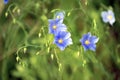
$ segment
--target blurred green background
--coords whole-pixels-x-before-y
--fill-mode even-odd
[[[120,0],[9,0],[8,4],[4,4],[2,0],[0,0],[0,80],[120,80]],[[68,46],[64,51],[60,51],[58,47],[53,43],[54,36],[48,33],[48,19],[52,19],[56,11],[65,11],[66,14],[64,22],[67,26],[68,30],[71,34],[71,36],[73,41],[73,45]],[[79,40],[82,36],[82,35],[88,33],[86,32],[90,32],[100,38],[97,44],[97,48],[95,52],[89,50],[85,52]],[[116,21],[112,26],[103,22],[101,18],[101,12],[109,10],[112,9],[115,15]]]

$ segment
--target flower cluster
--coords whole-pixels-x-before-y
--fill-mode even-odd
[[[54,19],[50,19],[48,20],[49,24],[49,33],[54,34],[55,38],[54,37],[54,42],[53,43],[57,45],[60,49],[61,50],[63,51],[67,46],[72,44],[71,34],[68,32],[67,33],[67,28],[65,24],[63,22],[65,14],[64,12],[58,12],[55,14],[55,18]]]
[[[55,14],[55,18],[54,19],[50,19],[48,20],[49,24],[49,33],[54,34],[54,39],[53,43],[57,45],[60,49],[61,50],[63,51],[67,46],[73,44],[72,41],[71,37],[70,39],[71,35],[67,30],[67,27],[66,26],[63,22],[65,15],[65,13],[63,12],[58,12]],[[95,51],[96,49],[96,44],[98,41],[100,39],[95,36],[92,36],[90,32],[86,33],[88,34],[83,35],[83,36],[80,40],[81,43],[84,48],[85,52],[86,50],[90,50]]]
[[[114,14],[112,10],[107,10],[109,11],[103,11],[101,14],[101,15],[103,22],[108,23],[111,25],[113,25],[114,21],[115,23],[115,18]]]

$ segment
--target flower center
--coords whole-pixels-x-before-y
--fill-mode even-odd
[[[89,39],[88,41],[87,39],[85,42],[86,45],[89,45],[90,43]]]
[[[55,24],[53,27],[54,31],[57,27]]]
[[[112,19],[112,16],[110,15],[109,14],[107,18],[110,20]]]
[[[59,38],[58,43],[62,44],[60,43],[63,43],[63,41],[64,40],[60,39]]]
[[[58,19],[60,19],[60,16],[57,16]]]

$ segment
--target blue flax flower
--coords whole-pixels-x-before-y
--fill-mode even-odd
[[[55,14],[55,18],[56,18],[60,20],[60,23],[62,23],[64,19],[65,13],[66,12],[62,11],[60,12],[56,12]]]
[[[10,0],[4,0],[4,4],[7,4],[9,1]]]
[[[72,44],[72,39],[70,38],[71,34],[68,32],[64,31],[60,31],[55,35],[54,42],[60,49],[61,50],[63,51],[67,46]]]
[[[81,43],[84,48],[85,51],[91,49],[89,50],[95,51],[96,49],[96,43],[97,43],[99,39],[95,36],[92,36],[90,32],[86,33],[88,34],[83,35],[83,36],[80,40]]]
[[[60,31],[66,31],[67,29],[66,25],[62,23],[58,22],[61,20],[57,19],[49,19],[49,33],[55,34]]]
[[[101,14],[102,20],[103,18],[103,22],[108,23],[112,25],[113,25],[114,21],[115,23],[115,18],[114,14],[112,10],[107,10],[109,11],[103,11]]]

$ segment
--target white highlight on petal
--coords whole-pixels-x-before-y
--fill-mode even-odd
[[[68,39],[71,35],[70,33],[67,33],[67,35],[65,35],[64,39]]]

